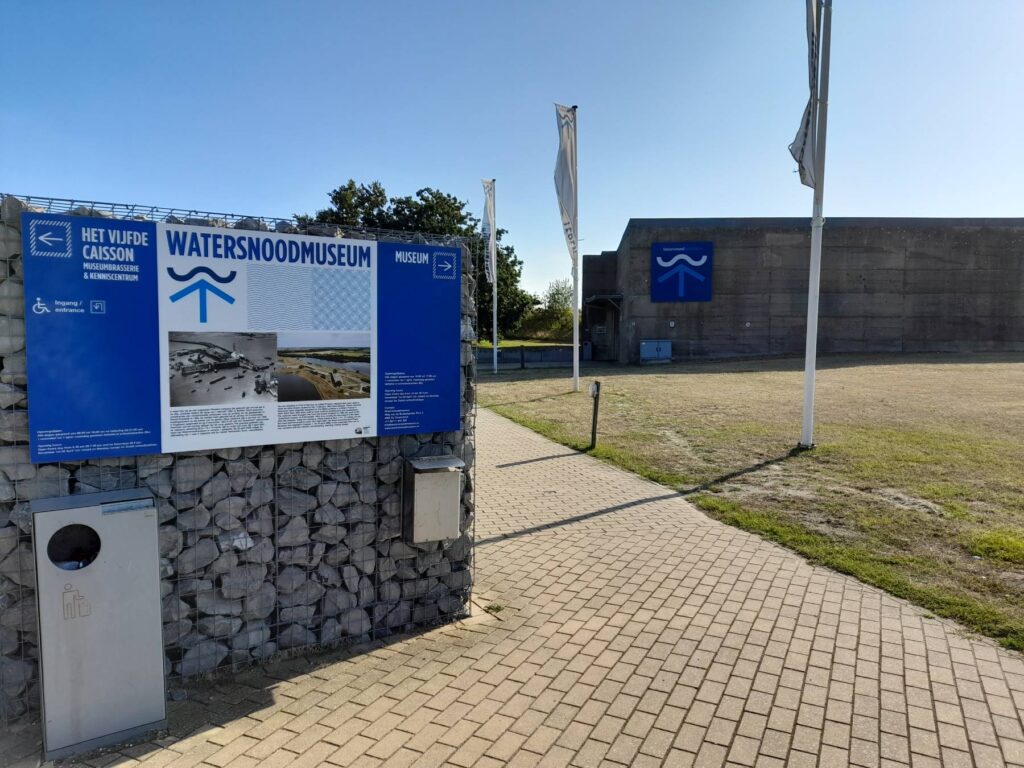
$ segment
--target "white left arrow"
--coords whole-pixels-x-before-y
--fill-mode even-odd
[[[55,242],[62,242],[63,238],[55,235],[55,233],[47,232],[43,234],[38,236],[38,239],[51,248]]]

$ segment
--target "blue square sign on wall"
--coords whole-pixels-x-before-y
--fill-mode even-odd
[[[692,241],[673,243],[653,243],[651,249],[651,302],[704,302],[712,300],[713,243],[708,241]]]

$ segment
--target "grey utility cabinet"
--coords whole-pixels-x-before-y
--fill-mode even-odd
[[[404,467],[403,490],[403,535],[406,541],[412,543],[424,543],[458,538],[460,534],[461,500],[464,464],[462,460],[453,456],[435,456],[407,460]]]
[[[157,512],[152,497],[137,489],[36,500],[32,506],[41,660],[44,760],[52,760],[126,740],[165,725],[165,696],[158,547]]]

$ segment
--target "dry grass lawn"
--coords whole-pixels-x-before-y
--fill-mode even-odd
[[[602,380],[598,456],[683,492],[712,516],[780,542],[816,561],[853,575],[999,639],[1006,646],[1024,650],[1024,355],[973,355],[837,357],[819,360],[816,449],[806,452],[793,451],[801,430],[802,360],[770,360],[680,364],[658,367],[593,369],[585,380]],[[567,445],[583,450],[589,445],[591,401],[586,391],[573,395],[564,369],[480,377],[479,403]]]

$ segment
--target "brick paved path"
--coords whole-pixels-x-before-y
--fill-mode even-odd
[[[484,410],[478,421],[478,601],[503,606],[502,612],[351,655],[294,660],[198,690],[190,701],[171,705],[172,736],[93,761],[95,765],[208,766],[525,766],[855,765],[972,766],[1024,765],[1024,660],[850,578],[807,565],[801,558],[750,535],[709,520],[666,489],[567,450]],[[24,738],[0,744],[9,762],[26,751]]]

